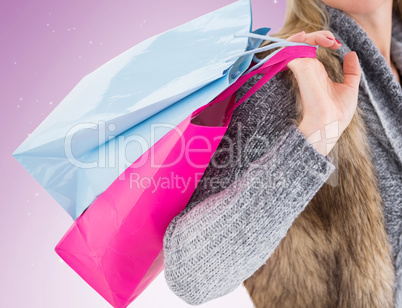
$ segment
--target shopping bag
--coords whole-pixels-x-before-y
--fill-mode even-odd
[[[135,46],[103,65],[80,81],[77,85],[39,126],[16,150],[13,155],[20,163],[75,220],[121,173],[170,130],[175,127],[196,109],[208,103],[231,84],[235,82],[250,64],[253,55],[234,56],[247,50],[253,49],[260,44],[261,40],[234,36],[240,32],[251,32],[251,11],[250,0],[240,0],[168,31],[155,36]],[[152,131],[152,123],[166,122],[165,130]],[[266,34],[269,29],[262,28],[254,32],[258,34]]]
[[[312,46],[294,46],[280,49],[267,61],[241,77],[212,101],[194,111],[177,126],[154,144],[147,152],[124,171],[124,179],[116,179],[91,205],[74,223],[55,248],[60,257],[71,267],[90,285],[115,308],[125,307],[135,299],[153,280],[163,269],[163,236],[171,220],[185,208],[228,127],[234,109],[242,103],[278,72],[287,69],[286,64],[294,58],[315,57],[316,48]],[[249,78],[257,73],[264,74],[245,96],[235,103],[235,93]]]

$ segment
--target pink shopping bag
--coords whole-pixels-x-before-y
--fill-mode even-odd
[[[288,69],[286,64],[293,59],[306,57],[315,58],[316,46],[291,46],[281,50],[260,67],[241,77],[210,103],[196,110],[175,128],[171,130],[127,169],[91,205],[73,224],[55,248],[61,258],[114,307],[119,308],[128,306],[153,280],[163,269],[163,236],[171,220],[185,208],[228,127],[234,109],[242,103],[278,72]],[[251,77],[258,73],[264,75],[241,100],[235,103],[235,92]],[[165,185],[160,185],[164,181]]]

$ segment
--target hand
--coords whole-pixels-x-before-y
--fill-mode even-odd
[[[302,100],[303,118],[298,128],[321,154],[325,156],[328,154],[342,133],[350,123],[357,106],[358,90],[361,74],[361,70],[356,52],[351,51],[345,55],[343,64],[344,78],[343,83],[337,83],[332,81],[329,77],[322,63],[317,58],[301,58],[290,61],[287,66],[292,70],[298,83]],[[336,49],[342,45],[335,40],[334,35],[329,31],[318,31],[307,34],[303,31],[288,38],[287,41],[302,42],[327,48]],[[325,141],[328,137],[332,138],[331,144]]]

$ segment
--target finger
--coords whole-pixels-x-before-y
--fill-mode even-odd
[[[322,31],[317,31],[312,33],[317,33],[333,39],[335,40],[335,37],[331,31],[327,30],[320,30]]]
[[[314,32],[307,34],[310,35],[322,35],[326,37],[327,39],[335,41],[335,43],[341,45],[341,44],[336,38],[332,32],[328,30],[322,30]]]
[[[338,48],[341,46],[335,40],[335,39],[329,36],[323,35],[325,34],[313,32],[306,35],[306,37],[305,41],[307,44],[314,45],[318,45],[322,47],[331,48]]]
[[[297,42],[303,42],[312,45],[318,45],[322,47],[330,48],[335,49],[339,48],[341,45],[330,31],[324,30],[320,31],[318,31],[306,34],[304,31],[302,31],[298,33],[287,38],[288,41]]]
[[[327,75],[324,67],[319,60],[311,58],[298,58],[294,59],[287,64],[288,68],[292,71],[296,79],[299,83],[299,87],[304,86],[311,87],[311,84],[320,84],[324,78]]]
[[[287,41],[298,42],[304,42],[305,38],[306,38],[306,34],[305,31],[302,31],[298,33],[289,37],[286,39]]]
[[[344,79],[343,84],[348,86],[356,90],[357,91],[359,86],[361,75],[361,70],[357,54],[353,51],[349,52],[344,56],[343,63]]]

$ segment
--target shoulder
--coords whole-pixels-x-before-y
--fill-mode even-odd
[[[292,123],[296,117],[296,98],[291,88],[291,82],[289,78],[289,72],[283,71],[276,74],[248,99],[235,109],[228,130],[228,135],[235,134],[234,129],[241,127],[245,134],[254,134],[257,129],[266,129],[261,127],[269,125],[272,129],[280,129],[281,126]],[[262,75],[255,75],[248,80],[236,93],[236,99],[237,101],[247,93],[260,79]]]
[[[214,161],[219,165],[225,165],[231,159],[238,164],[237,168],[243,168],[248,166],[248,164],[259,157],[270,148],[278,138],[286,133],[295,121],[296,115],[296,99],[290,88],[291,83],[284,72],[280,72],[263,85],[260,89],[238,107],[234,111],[227,130],[214,156]],[[236,95],[238,100],[262,77],[255,75],[239,89]]]
[[[265,114],[265,112],[274,108],[286,109],[289,108],[292,103],[295,99],[294,95],[291,90],[291,80],[290,82],[288,71],[283,71],[276,74],[248,99],[234,111],[233,115],[251,112],[261,112]],[[261,79],[262,75],[257,74],[252,77],[237,91],[236,96],[237,101],[242,97]]]
[[[295,110],[295,99],[289,89],[290,83],[286,76],[285,72],[280,72],[272,78],[247,100],[240,105],[233,113],[228,128],[203,175],[190,201],[191,207],[212,194],[217,193],[224,189],[237,178],[243,175],[252,161],[256,160],[269,150],[280,136],[285,134],[291,125]],[[255,75],[242,86],[236,93],[237,100],[241,98],[261,77],[260,75]],[[217,186],[211,184],[214,179],[226,179]]]

